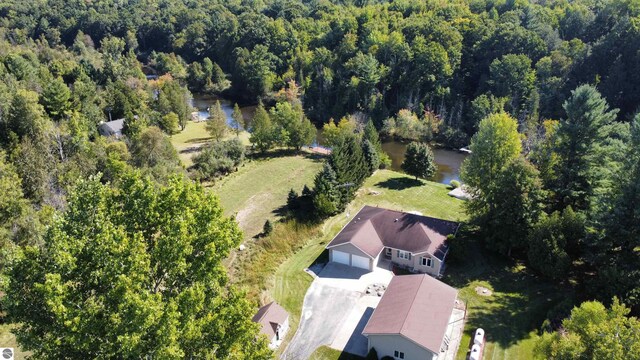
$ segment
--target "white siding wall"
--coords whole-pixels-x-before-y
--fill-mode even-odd
[[[392,249],[392,255],[391,260],[395,263],[409,268],[417,272],[426,273],[435,276],[439,275],[442,263],[439,259],[426,253],[420,254],[412,254],[410,260],[403,258],[398,257],[398,249]],[[423,266],[421,260],[422,256],[430,256],[432,259],[432,263],[433,263],[431,267]]]
[[[429,274],[433,276],[437,276],[439,274],[442,263],[439,259],[426,253],[422,254],[417,254],[413,259],[415,260],[414,265],[414,269],[420,272]],[[430,257],[432,262],[432,267],[422,265],[422,257]]]
[[[369,350],[373,347],[376,351],[379,359],[385,356],[389,356],[394,357],[394,351],[400,351],[404,353],[404,360],[437,360],[437,355],[407,339],[399,335],[368,335]]]

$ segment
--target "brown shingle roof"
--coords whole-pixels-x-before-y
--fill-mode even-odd
[[[382,334],[387,335],[394,334],[401,335],[421,346],[437,354],[440,350],[457,297],[457,290],[427,275],[414,275],[394,276],[379,304],[373,313],[363,331],[364,335]]]
[[[252,319],[252,321],[258,323],[262,326],[260,331],[266,335],[267,335],[268,339],[272,339],[275,336],[278,325],[282,325],[288,318],[288,313],[281,306],[274,302],[272,302],[260,308],[256,314]]]
[[[414,254],[427,252],[442,260],[446,254],[448,247],[445,241],[448,235],[455,233],[460,223],[435,218],[368,206],[364,206],[333,240],[328,244],[327,248],[347,243],[352,243],[374,259],[385,246],[410,252]]]

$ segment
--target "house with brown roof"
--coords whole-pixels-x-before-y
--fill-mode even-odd
[[[453,335],[455,319],[454,313],[455,303],[457,299],[457,290],[425,274],[395,276],[389,284],[387,289],[366,325],[362,333],[368,340],[368,350],[375,349],[379,358],[389,356],[395,359],[418,360],[428,359],[435,360],[448,349],[450,339]]]
[[[326,247],[329,251],[330,261],[339,263],[372,271],[382,258],[413,272],[426,273],[437,277],[442,274],[444,262],[449,249],[447,242],[447,237],[456,233],[460,223],[425,216],[368,206],[364,206],[345,226]]]
[[[289,314],[281,306],[274,302],[272,302],[260,308],[251,320],[261,325],[260,332],[266,336],[269,341],[269,347],[273,349],[277,348],[281,343],[289,328]]]

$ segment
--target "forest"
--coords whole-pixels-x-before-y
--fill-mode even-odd
[[[221,261],[242,240],[236,224],[223,217],[219,203],[196,182],[221,176],[235,169],[245,157],[243,145],[234,141],[213,143],[185,170],[168,137],[184,130],[192,115],[192,94],[207,94],[258,107],[250,130],[253,153],[264,154],[277,147],[297,149],[312,142],[315,128],[324,128],[336,150],[305,194],[290,193],[289,206],[304,217],[325,218],[342,211],[364,179],[386,162],[378,136],[456,148],[469,146],[473,154],[463,166],[462,179],[474,198],[467,204],[468,230],[501,256],[522,262],[546,279],[575,290],[575,296],[549,315],[552,330],[560,327],[574,305],[594,299],[610,307],[630,331],[614,357],[639,349],[638,322],[627,316],[640,314],[640,123],[640,3],[636,0],[425,0],[49,0],[36,1],[4,0],[0,5],[0,233],[4,321],[23,325],[15,331],[22,346],[42,358],[114,357],[114,348],[124,348],[133,357],[152,354],[162,357],[270,358],[266,345],[253,340],[257,329],[250,321],[251,304],[229,284]],[[581,340],[547,336],[539,351],[550,359],[580,353],[587,358],[602,358],[602,350],[584,345],[593,334],[583,334]],[[123,136],[119,141],[98,135],[103,122],[124,118]],[[211,109],[211,119],[224,128],[219,109]],[[432,156],[427,146],[414,145],[421,158]],[[234,116],[236,133],[245,126],[241,115]],[[224,131],[212,121],[208,131],[221,136]],[[169,248],[178,250],[173,257],[162,255]]]

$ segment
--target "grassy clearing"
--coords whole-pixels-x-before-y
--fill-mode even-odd
[[[538,337],[537,332],[545,318],[548,311],[556,304],[571,295],[569,291],[547,282],[530,273],[523,265],[515,264],[484,249],[477,241],[465,238],[463,245],[454,246],[457,255],[449,260],[446,275],[443,281],[460,289],[459,296],[467,305],[467,322],[464,335],[457,356],[459,360],[466,359],[472,334],[478,327],[482,327],[486,333],[487,342],[484,349],[483,359],[533,359],[533,348]],[[485,287],[493,292],[489,297],[480,295],[475,291],[476,287]],[[464,257],[464,261],[458,260]]]
[[[305,184],[312,185],[313,179],[322,166],[322,159],[316,156],[304,153],[300,155],[285,156],[259,160],[250,160],[240,167],[238,171],[219,180],[210,187],[219,197],[227,215],[236,214],[236,218],[245,234],[245,238],[248,239],[260,233],[266,219],[277,220],[286,204],[287,193],[293,188],[299,193]]]
[[[404,211],[419,211],[424,215],[448,220],[461,221],[466,219],[463,207],[464,202],[446,195],[450,191],[446,185],[433,182],[416,180],[408,175],[389,170],[379,170],[365,182],[351,206],[358,210],[363,204]]]
[[[205,128],[206,124],[206,121],[196,122],[188,121],[185,128],[182,132],[171,136],[171,141],[179,155],[179,157],[185,166],[186,167],[190,167],[193,163],[192,158],[199,153],[201,147],[205,144],[212,140],[210,135]],[[249,146],[249,132],[244,131],[239,134],[239,137],[243,144]],[[225,138],[230,139],[236,136],[230,130]]]

